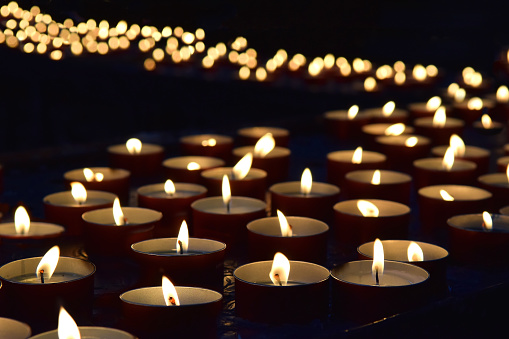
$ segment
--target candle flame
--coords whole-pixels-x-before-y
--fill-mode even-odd
[[[403,72],[396,72],[395,77],[394,75],[394,80],[395,84],[399,85],[403,85],[406,81],[406,74]]]
[[[183,253],[187,253],[188,249],[189,239],[189,233],[187,224],[185,220],[183,220],[179,231],[176,244],[176,248],[177,254]]]
[[[93,181],[94,179],[94,172],[89,168],[84,168],[83,171],[84,176],[86,181],[89,182]]]
[[[467,108],[470,110],[481,110],[483,107],[483,102],[481,98],[477,97],[472,97],[474,98],[470,98],[467,103]]]
[[[412,74],[414,78],[418,81],[423,81],[426,79],[427,75],[426,68],[422,65],[418,64],[416,65],[415,65],[412,71]]]
[[[286,286],[287,284],[290,271],[290,262],[284,254],[277,252],[274,257],[272,267],[269,276],[274,285],[279,286]]]
[[[454,197],[453,197],[445,190],[441,189],[439,192],[441,196],[444,201],[453,201],[455,200]]]
[[[100,172],[94,174],[94,179],[98,182],[102,182],[104,178],[104,174],[102,173],[98,173]]]
[[[509,183],[509,165],[508,165],[506,171],[506,175]]]
[[[72,182],[71,185],[71,193],[76,203],[80,204],[84,203],[87,199],[87,192],[85,188],[82,183],[78,182]]]
[[[402,134],[405,130],[406,127],[405,124],[401,123],[397,123],[388,127],[384,132],[385,135],[388,136],[398,136]]]
[[[163,276],[162,279],[162,288],[163,296],[166,306],[180,306],[180,303],[175,287],[169,279],[165,276]]]
[[[60,309],[58,321],[58,338],[73,339],[80,339],[81,335],[78,327],[75,321],[69,313],[61,305]]]
[[[375,78],[371,77],[367,77],[364,82],[364,88],[366,92],[371,92],[375,90],[377,86],[377,83]]]
[[[41,260],[36,269],[36,275],[38,279],[43,275],[45,281],[50,280],[58,264],[60,254],[60,250],[58,246],[54,246],[49,250],[48,250]]]
[[[203,140],[201,143],[202,146],[207,147],[211,147],[216,146],[217,142],[216,139],[212,138],[208,138],[210,139]]]
[[[466,90],[462,88],[460,88],[455,92],[454,97],[454,101],[457,102],[463,102],[466,96]]]
[[[442,102],[441,98],[438,96],[434,96],[427,101],[426,105],[426,109],[429,111],[436,111],[440,106]]]
[[[142,147],[142,143],[139,139],[135,138],[130,138],[126,143],[126,147],[130,155],[131,154],[140,154]]]
[[[222,197],[224,205],[228,208],[229,205],[231,200],[231,192],[229,180],[227,175],[223,175],[222,184]]]
[[[450,147],[448,147],[444,155],[442,162],[442,168],[446,170],[446,171],[450,171],[452,168],[453,167],[455,158],[454,153],[454,149]]]
[[[462,138],[455,134],[452,134],[450,138],[450,148],[452,148],[454,153],[454,156],[459,157],[464,157],[466,148]]]
[[[416,243],[412,241],[409,245],[407,251],[408,261],[410,262],[423,261],[424,259],[424,255],[422,250],[420,246]]]
[[[502,103],[508,103],[509,101],[509,90],[507,86],[503,85],[497,89],[496,96],[496,98],[497,102]]]
[[[116,225],[119,226],[125,225],[126,221],[125,217],[121,208],[120,202],[118,197],[116,198],[115,199],[113,205],[113,214],[114,220]]]
[[[16,209],[14,217],[14,221],[16,233],[21,235],[26,234],[29,232],[30,226],[30,219],[28,213],[24,207],[20,206]]]
[[[169,179],[165,181],[164,188],[165,193],[171,196],[175,194],[176,190],[175,186],[172,180]]]
[[[362,159],[363,151],[362,147],[358,146],[360,147],[357,147],[353,154],[352,159],[352,163],[354,164],[358,164],[362,163]]]
[[[292,229],[287,220],[287,219],[283,213],[279,210],[277,210],[277,214],[279,221],[281,232],[283,237],[291,237],[293,234]]]
[[[254,157],[258,157],[262,158],[264,157],[274,149],[275,145],[275,140],[272,134],[273,133],[267,133],[259,139],[255,145],[254,150]]]
[[[484,129],[489,129],[493,127],[493,125],[492,120],[488,114],[483,114],[481,118],[481,122]]]
[[[391,116],[394,111],[396,106],[394,101],[389,101],[384,105],[382,109],[382,113],[384,117],[388,117]]]
[[[194,170],[199,170],[201,167],[198,163],[194,162],[189,162],[187,166],[187,170],[193,171]]]
[[[249,172],[252,164],[253,157],[253,153],[249,152],[242,158],[239,161],[233,168],[232,170],[234,179],[239,180],[241,180],[245,178]]]
[[[357,207],[361,213],[364,217],[378,217],[379,215],[379,210],[376,205],[368,201],[364,200],[358,200],[357,205]]]
[[[491,215],[487,212],[485,210],[482,214],[483,222],[482,227],[486,230],[492,230],[493,226],[493,223]]]
[[[348,109],[348,113],[347,114],[348,120],[353,120],[357,115],[359,111],[359,106],[357,105],[353,105]]]
[[[381,174],[380,170],[375,170],[372,177],[371,184],[376,185],[380,185],[381,179]]]
[[[372,271],[372,275],[375,277],[377,274],[379,278],[381,278],[384,272],[384,254],[383,245],[381,241],[377,238],[374,243],[373,258]]]
[[[438,128],[442,128],[445,126],[446,120],[446,112],[445,107],[441,106],[436,111],[433,118],[433,127]]]
[[[418,138],[414,136],[412,137],[410,137],[405,140],[405,146],[408,147],[414,147],[418,142]]]
[[[448,96],[453,97],[454,97],[457,90],[460,89],[459,85],[456,83],[452,83],[448,86],[447,91]]]
[[[301,194],[306,195],[307,195],[311,192],[312,188],[312,175],[310,170],[308,169],[310,168],[306,168],[303,172],[301,178],[301,187],[300,185]]]

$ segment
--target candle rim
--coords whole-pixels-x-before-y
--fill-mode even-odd
[[[419,262],[436,262],[440,261],[447,260],[449,253],[446,249],[440,246],[433,244],[425,242],[413,240],[391,239],[386,240],[380,240],[384,246],[384,257],[388,259],[385,260],[394,261],[414,264],[417,262],[411,262],[406,259],[405,260],[389,259],[391,252],[386,250],[390,245],[390,243],[394,243],[403,245],[409,245],[412,241],[418,244],[424,253],[425,249],[432,249],[440,252],[443,256],[431,259],[425,259]],[[373,249],[374,240],[363,244],[357,247],[358,254],[362,255],[369,258],[373,258],[372,254],[367,252],[368,251]],[[403,257],[407,258],[407,246],[405,246],[403,253]]]
[[[452,117],[447,117],[445,124],[445,126],[441,128],[435,127],[433,125],[433,117],[422,117],[414,119],[414,123],[413,126],[415,127],[419,126],[419,127],[435,129],[445,129],[450,128],[463,127],[465,126],[465,122],[461,119],[456,118]]]
[[[291,151],[288,147],[276,146],[268,153],[263,157],[259,157],[255,155],[254,150],[254,145],[248,145],[246,146],[242,146],[234,148],[232,152],[234,156],[242,157],[250,152],[253,153],[253,159],[274,159],[280,158],[287,157],[291,155]]]
[[[187,171],[187,165],[191,162],[195,162],[200,165],[200,169],[196,170],[198,172],[208,169],[211,169],[217,167],[221,167],[225,165],[225,161],[221,159],[216,157],[204,156],[199,156],[191,155],[189,156],[181,156],[169,158],[165,159],[162,163],[162,166],[167,168]]]
[[[2,328],[8,328],[16,331],[14,332],[18,334],[19,334],[18,331],[24,331],[23,335],[27,338],[31,338],[32,332],[31,327],[26,323],[18,320],[5,317],[0,317],[0,323],[2,326]],[[1,284],[0,282],[0,286],[1,288]]]
[[[206,203],[206,201],[213,201],[217,200],[219,202],[218,207],[224,206],[223,200],[221,196],[210,196],[212,197],[207,197],[194,201],[190,206],[193,210],[197,210],[201,212],[218,215],[236,215],[246,213],[256,213],[262,210],[266,210],[267,203],[259,199],[249,197],[237,196],[232,196],[230,202],[231,200],[231,209],[235,209],[234,202],[239,200],[255,202],[258,205],[256,209],[250,210],[250,212],[236,213],[226,213],[226,209],[224,209],[224,212],[212,212],[202,208],[202,204]]]
[[[360,109],[354,119],[348,119],[348,110],[332,110],[324,113],[324,118],[332,120],[351,121],[368,120],[372,117],[371,116],[367,114],[361,110]]]
[[[100,172],[105,176],[101,182],[110,181],[121,180],[127,178],[129,178],[131,174],[128,170],[120,168],[102,167],[86,167],[95,172]],[[84,178],[83,173],[83,168],[76,169],[70,170],[64,173],[64,179],[71,181],[76,181],[80,182],[84,184],[89,182]],[[116,177],[110,177],[114,175]]]
[[[358,114],[362,112],[366,114],[370,115],[373,117],[379,118],[381,114],[382,116],[380,117],[384,118],[383,113],[383,106],[381,107],[376,107],[366,108],[362,110],[360,110]],[[399,107],[395,107],[388,119],[395,116],[406,116],[409,114],[408,110]]]
[[[211,239],[201,238],[189,237],[189,246],[188,251],[193,251],[202,250],[192,247],[198,244],[195,243],[205,241],[213,243],[216,245],[220,246],[218,249],[201,253],[189,253],[189,252],[181,254],[170,255],[157,253],[158,252],[149,252],[145,251],[135,248],[135,247],[150,243],[151,242],[156,242],[167,241],[168,244],[173,244],[177,241],[177,237],[169,237],[165,238],[157,238],[149,239],[138,242],[131,245],[131,249],[135,252],[140,254],[145,255],[160,257],[180,257],[185,256],[190,257],[201,256],[221,252],[225,250],[227,245],[223,242]],[[168,252],[172,250],[169,248]]]
[[[382,169],[378,169],[380,171],[381,175],[380,185],[395,185],[404,183],[408,183],[412,181],[412,177],[407,174],[402,172]],[[357,170],[349,172],[345,175],[345,179],[347,179],[358,182],[371,184],[373,174],[377,169],[365,169],[361,170]],[[400,180],[396,181],[384,182],[389,174],[392,175],[396,175]],[[365,175],[369,176],[368,180],[363,180]],[[356,177],[360,175],[361,177]]]
[[[470,145],[465,145],[465,154],[462,156],[455,156],[455,160],[466,160],[473,161],[468,158],[474,159],[485,158],[490,158],[490,151],[484,148],[479,147]],[[436,146],[431,149],[432,154],[437,157],[444,157],[446,150],[450,147],[447,145],[439,145],[441,146]],[[473,152],[479,154],[472,154]]]
[[[490,173],[479,176],[477,179],[478,182],[488,186],[491,186],[507,188],[509,187],[509,183],[508,178],[506,173],[496,172],[498,173]]]
[[[127,228],[132,227],[141,226],[154,223],[160,221],[162,218],[163,214],[159,211],[147,208],[126,206],[121,208],[125,216],[128,220],[127,224],[120,226],[116,225],[113,215],[113,207],[104,208],[91,210],[86,212],[82,214],[82,219],[87,223],[103,226],[112,226],[120,228]],[[147,217],[151,217],[147,220],[142,222],[137,222],[135,223],[131,220],[137,220],[137,217],[133,218],[133,214],[137,211],[143,211]],[[107,217],[111,217],[111,224],[101,223],[94,220],[96,219],[89,220],[91,216],[94,218],[102,215],[104,213]],[[132,223],[129,222],[130,218]]]
[[[478,166],[474,161],[463,159],[455,158],[452,166],[450,170],[444,169],[442,165],[443,161],[443,158],[435,157],[430,157],[426,158],[417,159],[413,161],[413,166],[416,167],[435,172],[456,172],[463,171],[476,170]],[[435,163],[440,165],[438,168],[429,168],[429,165],[435,165]]]
[[[385,130],[391,126],[395,124],[393,123],[370,123],[372,124],[367,124],[363,126],[362,127],[362,132],[369,134],[373,136],[388,136],[386,135],[385,134]],[[415,127],[411,126],[405,124],[405,128],[404,131],[399,135],[409,135],[415,133]]]
[[[107,147],[107,152],[110,153],[120,155],[126,155],[136,157],[141,157],[149,155],[164,153],[164,149],[161,145],[143,142],[141,147],[140,153],[136,154],[130,154],[127,149],[125,143],[112,145]]]
[[[273,238],[291,239],[292,238],[307,238],[322,235],[327,233],[331,228],[324,222],[317,219],[305,217],[297,216],[286,216],[287,219],[291,225],[290,221],[294,221],[298,220],[304,222],[312,222],[320,228],[322,228],[319,231],[307,234],[302,235],[298,233],[293,235],[290,237],[283,237],[280,232],[279,220],[277,216],[270,216],[250,221],[246,226],[247,230],[251,232],[260,235]],[[263,233],[259,230],[256,229],[258,225],[266,222],[275,223],[272,225],[279,234],[271,234]],[[293,223],[292,227],[296,225]],[[293,231],[295,234],[295,229]]]
[[[420,135],[414,134],[402,134],[404,135],[395,136],[391,136],[383,135],[376,137],[375,141],[383,144],[401,146],[409,149],[419,147],[428,147],[431,143],[431,139],[428,137]],[[409,147],[403,144],[409,137],[416,137],[418,140],[418,144],[412,147]],[[397,141],[401,139],[404,142],[400,144],[396,143],[392,143],[389,141]]]
[[[232,143],[233,145],[233,138],[227,135],[221,134],[215,134],[211,133],[211,134],[206,133],[204,134],[199,134],[187,135],[179,138],[179,142],[182,143],[186,144],[199,145],[201,146],[201,142],[205,139],[210,139],[212,138],[216,140],[216,145],[221,144],[228,144]]]
[[[238,179],[232,178],[232,173],[233,167],[213,167],[215,168],[206,169],[201,172],[201,177],[207,180],[222,181],[223,175],[227,175],[230,182],[242,181],[244,182],[249,181],[253,181],[268,177],[267,176],[267,171],[257,168],[251,167],[246,177],[242,179]]]
[[[336,150],[338,151],[329,152],[327,155],[327,160],[332,162],[347,163],[352,163],[352,157],[355,150]],[[363,150],[363,158],[362,163],[369,163],[384,162],[387,160],[387,156],[385,154],[378,152]],[[373,156],[377,158],[374,160],[368,159],[368,157],[373,157]]]
[[[455,201],[448,201],[448,203],[462,202],[467,201],[477,201],[490,199],[492,197],[492,193],[484,189],[477,187],[473,186],[463,185],[442,184],[440,185],[433,185],[424,187],[419,189],[417,193],[421,196],[431,199],[443,201],[443,198],[439,195],[440,188],[445,190],[454,197]],[[470,193],[469,195],[469,199],[464,199],[464,195],[457,197],[457,195],[464,192],[458,192],[458,190],[464,191],[468,189],[469,191],[471,190],[480,195],[473,200]]]
[[[119,335],[122,334],[124,339],[136,339],[136,337],[128,332],[118,329],[109,327],[95,326],[78,326],[79,329],[82,336],[87,336],[92,334],[88,332],[93,332],[98,330],[106,332],[111,334],[115,333]],[[29,337],[32,339],[37,339],[58,338],[56,337],[46,337],[53,334],[58,335],[58,329],[45,332]],[[118,337],[115,338],[119,339]]]
[[[113,193],[105,191],[93,190],[87,190],[87,201],[81,205],[76,202],[75,201],[70,190],[68,191],[62,191],[53,193],[46,195],[43,199],[43,203],[48,205],[57,206],[65,208],[75,208],[79,207],[88,208],[94,206],[105,206],[112,205],[117,195]],[[74,204],[68,204],[56,203],[51,200],[60,199],[61,198],[69,198]],[[90,201],[94,199],[100,199],[105,201],[95,204],[91,204]]]
[[[204,305],[213,304],[221,301],[223,298],[222,294],[216,291],[209,289],[201,287],[189,286],[175,286],[178,295],[181,303],[178,307],[169,307],[162,303],[160,305],[150,304],[146,304],[126,299],[128,297],[132,297],[133,294],[142,293],[148,291],[161,291],[161,300],[163,300],[162,295],[162,286],[151,286],[149,287],[143,287],[130,290],[120,294],[119,298],[123,302],[134,305],[146,307],[151,307],[169,309],[174,309],[178,311],[179,308],[183,308],[194,307],[200,305]],[[215,296],[208,301],[197,303],[189,304],[185,304],[186,298],[182,298],[182,292],[185,290],[196,290],[207,294],[208,295]]]
[[[160,199],[186,199],[194,197],[201,194],[207,193],[208,191],[206,187],[202,185],[193,183],[175,182],[175,195],[179,191],[185,190],[197,194],[192,194],[191,196],[181,197],[175,197],[177,196],[171,197],[169,194],[168,197],[160,197]],[[147,196],[152,193],[159,193],[161,192],[166,194],[164,187],[165,183],[156,183],[154,184],[150,184],[142,186],[137,189],[137,194],[140,195]]]
[[[315,193],[323,193],[326,195],[320,196],[309,196],[305,197],[291,196],[296,193],[301,194],[300,188],[302,183],[299,181],[288,181],[274,184],[269,187],[269,192],[274,194],[278,194],[296,198],[316,199],[319,198],[329,197],[340,193],[340,188],[334,184],[322,182],[316,182],[314,180],[310,194]],[[322,192],[317,190],[318,188],[327,189],[327,188],[332,190],[335,192],[326,193],[328,192]],[[282,188],[286,188],[291,189],[291,191],[287,191],[286,189],[283,191],[279,190]],[[295,185],[296,189],[293,189]]]
[[[378,219],[383,218],[388,218],[399,217],[411,214],[411,208],[407,205],[395,201],[380,199],[351,199],[338,202],[333,207],[334,213],[340,213],[357,217],[366,218]],[[376,205],[379,209],[379,213],[378,217],[364,217],[357,207],[357,202],[360,200],[364,200],[372,203]],[[398,214],[385,214],[385,209],[380,209],[380,203],[381,203],[388,204],[392,207],[401,211],[394,211]],[[344,211],[341,209],[339,209],[343,207],[348,207],[348,211]],[[354,211],[356,213],[351,213],[350,210]]]
[[[237,130],[237,134],[241,136],[248,137],[252,137],[259,138],[267,133],[271,133],[275,137],[284,137],[289,136],[289,130],[285,128],[280,127],[264,126],[255,126],[251,127],[247,127],[241,128]],[[259,134],[258,132],[251,133],[259,129],[260,130]]]
[[[17,239],[21,240],[25,238],[30,239],[44,239],[58,237],[64,233],[66,229],[61,225],[56,224],[52,223],[40,222],[36,222],[30,221],[30,228],[27,234],[16,234],[15,227],[15,223],[13,222],[0,223],[0,238],[11,239]],[[51,233],[46,232],[44,233],[32,233],[35,229],[43,227]],[[4,233],[1,231],[9,231],[11,230],[15,233]]]
[[[502,214],[491,214],[497,216],[496,218],[493,218],[493,229],[489,231],[484,230],[482,226],[483,219],[482,217],[482,213],[473,213],[471,214],[465,214],[457,215],[450,217],[447,221],[447,226],[455,228],[463,231],[470,232],[488,234],[509,234],[509,216]],[[461,224],[461,222],[466,220],[473,221],[472,218],[475,218],[475,222],[477,222],[479,228],[475,227],[467,227]],[[503,225],[507,225],[506,229],[497,228],[496,226],[500,226],[500,218],[504,221]]]

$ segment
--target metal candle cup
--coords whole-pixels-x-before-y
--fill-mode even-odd
[[[10,305],[2,310],[8,317],[12,317],[28,323],[38,332],[56,327],[60,306],[64,306],[68,310],[76,317],[82,321],[89,321],[92,315],[92,309],[95,267],[91,262],[76,258],[60,257],[52,278],[42,284],[36,275],[36,269],[43,257],[34,257],[10,262],[0,268],[0,278],[2,282],[2,305]]]
[[[84,241],[85,249],[89,255],[120,256],[131,253],[131,244],[152,238],[155,226],[159,223],[162,217],[161,212],[144,208],[128,207],[121,207],[127,221],[127,224],[119,226],[115,224],[112,208],[106,208],[87,212],[82,215],[84,222]]]
[[[362,156],[362,163],[353,163],[352,158],[355,150],[344,150],[342,151],[336,151],[327,154],[327,181],[339,187],[343,187],[345,174],[354,170],[369,169],[381,169],[386,167],[387,157],[383,154],[377,152],[363,151]]]
[[[122,168],[130,171],[133,175],[140,176],[150,176],[159,174],[161,169],[161,164],[164,158],[164,150],[162,146],[151,144],[143,143],[140,154],[131,154],[129,153],[125,144],[109,146],[107,150],[111,167],[118,168]]]
[[[66,227],[66,234],[70,236],[78,236],[82,234],[84,225],[82,218],[82,214],[89,211],[110,207],[112,207],[116,196],[115,194],[107,192],[95,191],[87,191],[87,200],[81,204],[77,203],[73,197],[71,191],[64,191],[47,195],[43,200],[45,215],[47,220]]]
[[[426,186],[445,184],[470,185],[474,184],[477,171],[477,166],[474,162],[465,160],[459,160],[455,159],[450,171],[443,167],[443,158],[425,158],[423,159],[418,159],[413,162],[414,168],[414,177],[415,187],[419,189]]]
[[[395,170],[399,170],[408,173],[413,173],[413,161],[418,159],[428,157],[431,146],[431,141],[429,138],[415,135],[401,135],[399,136],[380,136],[375,139],[376,148],[386,155],[388,163],[388,167]],[[417,144],[411,147],[407,146],[406,143],[411,136],[417,138]]]
[[[471,161],[477,165],[476,176],[489,172],[490,160],[490,151],[486,149],[478,147],[472,146],[465,146],[465,154],[462,156],[455,156],[455,159]],[[449,146],[445,145],[437,146],[432,148],[431,152],[433,156],[440,157],[444,156]]]
[[[177,253],[175,247],[178,238],[159,238],[157,239],[151,239],[136,243],[131,246],[134,253],[134,258],[139,262],[142,272],[141,276],[143,286],[153,286],[160,283],[161,275],[165,275],[176,285],[204,287],[223,293],[223,263],[226,246],[224,243],[208,239],[190,238],[188,252],[181,254]]]
[[[291,258],[298,261],[312,262],[321,265],[326,264],[327,246],[327,238],[329,229],[328,225],[319,220],[303,217],[294,217],[290,216],[286,218],[292,229],[293,236],[289,237],[282,237],[278,217],[270,217],[254,220],[247,225],[248,237],[249,257],[251,261],[269,260],[273,258],[275,253],[279,251]]]
[[[277,286],[273,284],[269,277],[273,261],[261,261],[251,263],[241,266],[234,271],[235,282],[236,314],[240,317],[248,320],[266,323],[306,323],[318,318],[324,318],[328,312],[329,288],[329,271],[324,267],[312,263],[297,261],[290,261],[290,272],[287,286]]]
[[[429,275],[425,270],[417,266],[401,262],[389,261],[384,262],[384,273],[380,281],[380,285],[376,285],[372,275],[372,260],[367,260],[348,262],[331,270],[332,282],[332,301],[334,313],[342,317],[358,323],[372,322],[416,307],[424,303],[429,296],[427,282]]]
[[[189,338],[215,338],[217,334],[217,320],[222,308],[222,295],[215,291],[194,287],[175,286],[181,306],[166,306],[161,286],[135,289],[126,292],[120,295],[123,319],[127,328],[141,337],[146,338],[164,337]]]
[[[335,110],[333,111],[329,111],[324,114],[325,124],[329,134],[341,140],[356,139],[360,139],[362,135],[361,130],[362,126],[366,125],[370,121],[371,117],[370,115],[360,112],[352,119],[348,118],[348,110]]]
[[[243,147],[235,148],[233,151],[233,161],[236,163],[245,155],[250,152],[254,154],[252,164],[252,168],[263,169],[267,174],[267,185],[286,180],[288,176],[290,164],[290,150],[287,148],[277,146],[264,157],[258,157],[254,152],[254,146],[245,146]]]
[[[179,139],[180,148],[183,155],[196,156],[202,156],[219,158],[225,161],[229,161],[231,157],[231,153],[233,148],[233,138],[225,135],[209,134],[201,134],[199,135],[195,135],[185,136]],[[209,143],[211,139],[215,140],[213,144]]]
[[[509,179],[506,173],[493,173],[480,176],[477,180],[480,188],[484,189],[490,192],[493,196],[492,201],[488,210],[493,212],[497,211],[501,208],[509,203]]]
[[[167,159],[163,162],[163,167],[165,178],[170,179],[176,182],[181,182],[194,183],[198,184],[202,182],[201,174],[204,170],[224,166],[225,162],[221,159],[212,157],[196,156],[181,156],[183,157],[178,157]],[[194,169],[192,170],[188,169],[188,164],[192,162],[199,164],[199,169]]]
[[[97,338],[120,339],[136,339],[138,338],[129,333],[118,329],[102,327],[90,326],[78,326],[82,338]],[[59,339],[58,330],[53,330],[51,331],[45,332],[35,336],[31,337],[31,339]]]
[[[269,189],[271,197],[272,215],[276,215],[276,210],[279,210],[286,215],[293,216],[301,216],[320,220],[328,223],[332,218],[332,207],[339,199],[340,190],[337,186],[327,183],[313,182],[311,192],[307,195],[301,193],[301,181],[293,181],[274,184]]]
[[[289,141],[289,132],[287,129],[276,127],[248,127],[237,130],[237,135],[239,140],[239,144],[244,145],[255,145],[258,140],[267,133],[271,133],[275,141],[277,146],[284,147],[288,147]]]
[[[431,139],[433,145],[441,145],[448,144],[451,135],[456,134],[461,136],[464,128],[465,123],[459,119],[451,118],[447,117],[444,127],[434,127],[433,122],[433,117],[425,117],[421,118],[415,119],[414,124],[416,134],[422,135],[427,137]]]
[[[406,174],[398,172],[385,170],[380,170],[380,184],[372,184],[373,173],[377,170],[359,170],[346,173],[344,189],[348,199],[358,199],[362,198],[388,200],[399,202],[403,204],[409,205],[410,201],[410,196],[412,177]]]
[[[265,200],[267,184],[267,172],[261,169],[253,168],[250,169],[246,177],[242,179],[238,179],[232,178],[232,167],[218,167],[201,172],[202,181],[207,188],[209,196],[222,196],[222,182],[224,174],[228,176],[231,190],[231,196],[240,196],[249,197],[261,200]]]
[[[31,336],[31,330],[30,326],[22,322],[13,319],[5,318],[0,318],[0,338],[17,339],[25,339]]]
[[[206,196],[208,190],[203,186],[190,183],[175,183],[175,192],[171,195],[166,193],[164,189],[164,183],[141,186],[137,191],[138,203],[139,207],[146,208],[158,211],[163,214],[161,221],[155,229],[155,237],[163,237],[172,236],[179,233],[178,232],[183,220],[187,221],[191,220],[191,203]]]
[[[378,217],[364,217],[357,205],[359,199],[339,202],[333,206],[335,221],[335,235],[337,240],[341,243],[356,247],[366,242],[372,241],[377,238],[384,239],[405,239],[408,234],[408,230],[410,219],[410,208],[403,204],[392,201],[373,199],[363,199],[375,205],[379,211]]]

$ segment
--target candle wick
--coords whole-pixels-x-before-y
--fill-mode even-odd
[[[128,222],[127,218],[124,217],[123,220],[124,221],[124,225],[128,224]]]
[[[44,284],[44,270],[40,270],[39,272],[40,274],[40,279],[42,284]]]
[[[179,254],[183,254],[183,250],[182,241],[180,240],[178,240],[179,250]]]
[[[276,280],[279,284],[279,286],[282,286],[282,282],[281,281],[278,273],[274,274],[274,276]]]
[[[176,305],[175,299],[171,296],[169,297],[169,301],[172,305]]]
[[[231,199],[226,205],[226,210],[229,215],[230,211],[230,209],[231,205],[230,207],[231,203]]]
[[[379,286],[379,272],[378,268],[375,268],[375,285]]]

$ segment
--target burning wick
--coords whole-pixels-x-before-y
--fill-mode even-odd
[[[170,295],[169,299],[168,299],[172,306],[173,304],[175,307],[176,303],[175,299],[171,296]]]
[[[183,245],[181,240],[178,240],[179,249],[179,253],[182,254],[183,254]]]
[[[375,285],[379,286],[379,272],[378,268],[375,268]]]
[[[39,272],[40,274],[40,279],[42,284],[44,284],[44,270],[40,270]]]
[[[278,282],[279,286],[282,286],[282,282],[281,281],[278,273],[275,273],[274,275],[274,279]]]

